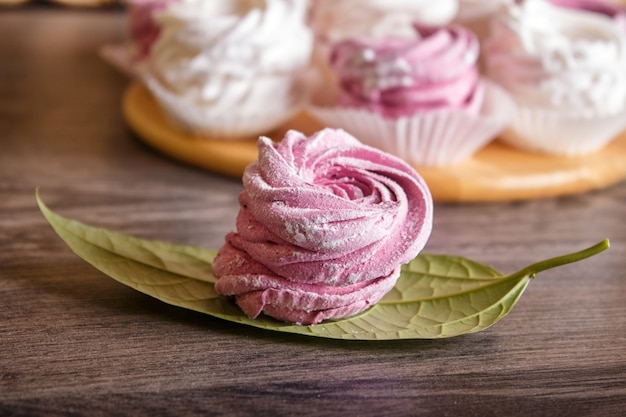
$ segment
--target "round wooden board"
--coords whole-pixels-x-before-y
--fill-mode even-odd
[[[523,152],[494,141],[464,163],[445,167],[415,167],[429,185],[435,201],[444,202],[490,202],[522,200],[579,193],[609,186],[626,178],[626,132],[598,152],[584,157],[566,158]],[[133,82],[125,93],[123,101],[123,112],[128,124],[143,141],[163,153],[180,161],[197,166],[215,173],[239,178],[247,165],[257,159],[256,139],[237,141],[222,141],[205,139],[187,135],[177,129],[168,121],[147,89],[141,83]],[[303,112],[295,117],[283,127],[267,134],[271,139],[280,140],[288,129],[296,129],[308,135],[324,127]]]

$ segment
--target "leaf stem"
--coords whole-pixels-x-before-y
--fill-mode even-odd
[[[511,278],[515,277],[530,276],[532,279],[538,273],[550,269],[564,265],[577,262],[595,255],[609,248],[610,247],[610,243],[608,239],[604,239],[604,240],[586,249],[566,255],[559,256],[538,262],[528,266],[517,272],[509,276]]]

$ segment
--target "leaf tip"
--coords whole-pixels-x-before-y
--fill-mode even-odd
[[[62,218],[60,216],[50,210],[46,204],[45,204],[40,196],[39,187],[36,187],[35,192],[35,196],[37,204],[41,213],[46,220],[53,228],[58,231],[55,225],[55,221]]]
[[[40,196],[40,190],[38,186],[35,189],[35,198],[38,205],[41,210],[42,206],[45,207],[45,205],[42,200]]]
[[[608,237],[600,242],[583,250],[565,255],[559,256],[535,263],[510,276],[526,276],[535,275],[546,270],[580,261],[598,254],[606,250],[611,246]]]
[[[582,252],[588,252],[588,257],[595,255],[606,250],[610,248],[610,242],[609,238],[605,238],[605,239],[593,246]]]

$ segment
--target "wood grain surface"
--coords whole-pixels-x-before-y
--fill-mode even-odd
[[[48,226],[36,208],[34,193],[38,186],[45,203],[60,214],[136,236],[217,248],[234,225],[240,181],[215,175],[165,158],[141,143],[124,124],[119,104],[129,80],[97,58],[98,46],[123,40],[126,36],[123,10],[73,10],[39,6],[0,11],[0,348],[0,416],[288,416],[292,415],[401,416],[617,416],[626,411],[626,183],[580,195],[507,204],[436,204],[434,231],[425,251],[466,256],[510,273],[534,261],[583,248],[609,236],[613,248],[585,262],[542,273],[533,281],[513,312],[492,328],[473,335],[438,341],[408,341],[371,343],[322,340],[255,330],[165,305],[114,282],[72,254]]]

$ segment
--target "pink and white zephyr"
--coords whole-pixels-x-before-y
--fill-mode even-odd
[[[415,25],[413,39],[389,37],[378,40],[348,40],[335,44],[331,52],[330,62],[339,82],[340,90],[339,105],[354,107],[366,107],[387,117],[396,118],[420,112],[443,109],[464,109],[474,114],[478,113],[482,105],[483,89],[476,64],[480,47],[476,36],[470,31],[460,26],[448,26],[436,27]]]
[[[407,164],[398,158],[363,144],[342,130],[325,129],[309,137],[291,130],[278,145],[267,138],[258,139],[259,159],[245,170],[243,180],[245,188],[239,197],[240,207],[236,230],[228,235],[213,264],[213,272],[218,279],[215,288],[220,295],[233,296],[240,308],[252,319],[262,313],[283,321],[301,324],[315,324],[326,319],[346,317],[362,311],[380,300],[395,284],[400,272],[400,266],[414,258],[424,246],[431,232],[433,208],[432,197],[422,178]]]
[[[511,92],[519,103],[562,112],[586,114],[590,117],[614,114],[623,110],[626,103],[626,33],[617,25],[611,24],[612,18],[600,13],[584,13],[578,10],[557,6],[545,0],[526,0],[518,5],[512,5],[497,16],[494,21],[492,34],[485,44],[484,50],[487,74]]]

